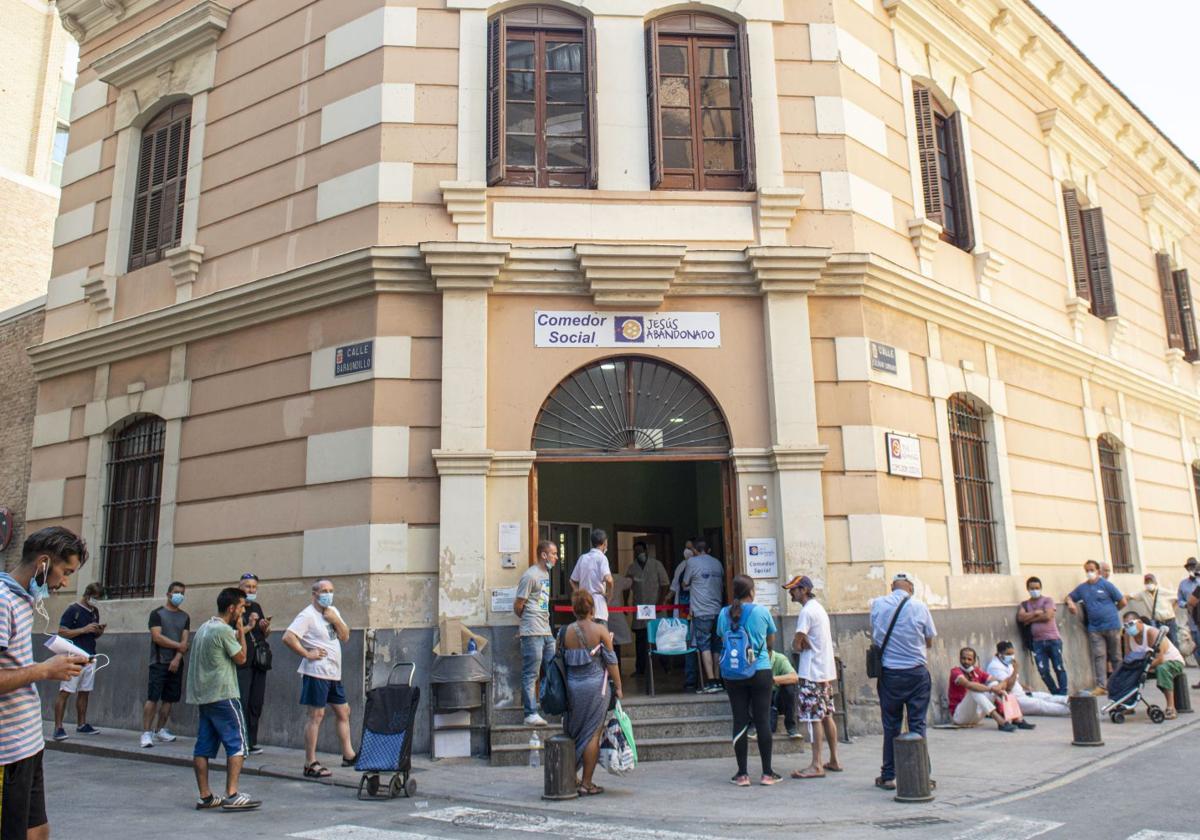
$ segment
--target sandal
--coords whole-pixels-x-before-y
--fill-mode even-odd
[[[740,775],[736,775],[730,779],[734,785],[742,787],[751,785],[751,783],[748,775],[744,774]]]
[[[587,796],[603,794],[604,792],[604,788],[594,784],[588,785],[580,785],[577,792],[581,795],[587,795]]]
[[[796,769],[790,774],[792,779],[810,779],[825,778],[825,772],[810,772],[808,768],[803,769],[805,770]]]
[[[876,787],[885,790],[896,790],[896,784],[894,779],[884,779],[881,777],[877,777],[874,782]]]
[[[836,765],[836,766],[831,763],[827,763],[823,765],[823,769],[827,771],[834,772],[843,772],[844,768],[840,765]]]
[[[327,778],[332,776],[332,771],[322,765],[319,762],[315,761],[304,767],[303,774],[305,778]]]
[[[353,767],[357,762],[357,755],[347,758],[343,756],[342,761],[342,767]]]
[[[1173,720],[1177,719],[1177,714],[1176,710],[1164,710],[1164,720]]]

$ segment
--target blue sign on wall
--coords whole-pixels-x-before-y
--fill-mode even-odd
[[[334,375],[339,376],[359,373],[371,370],[373,365],[373,339],[363,342],[337,347],[334,360],[335,364]]]

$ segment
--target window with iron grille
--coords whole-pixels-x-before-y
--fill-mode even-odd
[[[1111,436],[1103,435],[1098,439],[1098,447],[1105,512],[1113,572],[1130,573],[1134,571],[1130,537],[1129,519],[1125,495],[1124,479],[1121,458],[1121,443]]]
[[[128,270],[134,270],[161,260],[165,251],[179,244],[182,227],[190,137],[191,101],[185,101],[166,107],[143,129],[136,178]]]
[[[136,418],[116,432],[109,443],[105,513],[105,534],[102,546],[103,568],[103,584],[108,597],[141,597],[153,594],[155,571],[165,430],[165,421],[154,416]]]
[[[995,539],[995,520],[993,511],[992,488],[988,467],[988,446],[985,417],[971,402],[955,395],[948,400],[949,423],[963,568],[966,573],[997,574],[999,570]]]

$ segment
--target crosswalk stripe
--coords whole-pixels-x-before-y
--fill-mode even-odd
[[[1145,829],[1140,831],[1135,834],[1130,836],[1127,840],[1200,840],[1200,835],[1188,833],[1165,832]]]
[[[1029,840],[1059,827],[1064,824],[1060,822],[1022,819],[1011,817],[1001,817],[986,821],[962,833],[955,835],[953,840]]]
[[[288,835],[293,838],[302,838],[302,840],[439,840],[426,834],[418,834],[407,832],[380,829],[351,825],[338,825],[321,829],[309,830]]]
[[[580,840],[610,840],[616,836],[624,840],[725,840],[713,836],[664,830],[647,829],[623,825],[618,829],[613,826],[545,816],[504,812],[466,807],[451,807],[419,814],[424,818],[477,829],[488,829],[562,835]],[[1026,840],[1022,837],[1006,836],[1004,840]]]

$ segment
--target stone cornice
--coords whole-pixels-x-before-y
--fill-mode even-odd
[[[652,309],[661,306],[687,250],[686,246],[666,245],[611,245],[582,243],[575,246],[579,264],[596,307],[622,307]]]
[[[755,448],[733,448],[729,452],[736,473],[761,473],[770,472],[772,468],[771,457],[771,450]]]
[[[814,294],[833,296],[860,296],[1008,349],[1078,377],[1090,377],[1133,396],[1171,406],[1192,416],[1200,416],[1200,396],[1130,367],[1112,356],[1097,352],[1076,342],[1073,336],[1062,335],[1024,320],[957,290],[933,281],[877,255],[861,253],[845,253],[832,256]]]
[[[477,476],[483,476],[488,474],[494,454],[492,450],[468,451],[446,450],[432,450],[432,454],[439,476],[455,475],[460,476],[472,475]]]
[[[1073,171],[1078,164],[1086,174],[1093,175],[1107,166],[1111,159],[1112,155],[1109,149],[1090,135],[1082,125],[1060,108],[1051,108],[1037,113],[1039,125],[1052,150],[1061,156],[1067,172]]]
[[[529,475],[533,463],[537,456],[537,451],[497,451],[492,453],[492,457],[488,471],[489,477],[513,477],[524,478]]]
[[[814,290],[831,253],[830,248],[792,246],[760,246],[747,248],[745,253],[761,292],[765,294],[784,292],[808,293]]]
[[[119,88],[154,72],[159,67],[185,55],[212,47],[227,26],[231,10],[212,0],[204,0],[191,9],[168,20],[130,42],[95,60],[91,65],[101,81]]]
[[[1150,232],[1151,245],[1154,249],[1168,252],[1177,251],[1182,247],[1184,240],[1195,232],[1196,227],[1184,214],[1179,212],[1156,192],[1139,196],[1139,202]],[[1182,254],[1172,254],[1178,259]]]
[[[825,457],[828,452],[828,446],[818,444],[810,446],[785,448],[776,446],[770,450],[770,463],[772,468],[777,471],[821,471]]]
[[[1084,124],[1095,127],[1097,136],[1111,138],[1107,146],[1132,161],[1141,176],[1174,201],[1189,208],[1194,218],[1200,219],[1200,170],[1115,88],[1026,0],[959,0],[955,5],[979,36],[990,38],[995,47],[994,55],[1005,54],[1011,62],[1050,91],[1062,107]]]
[[[919,42],[964,73],[969,74],[979,70],[986,66],[991,56],[991,50],[979,39],[952,20],[931,0],[883,0],[883,7],[893,19],[897,28],[908,33]]]
[[[58,0],[57,4],[64,27],[76,40],[82,43],[88,39],[102,33],[155,4],[159,0]]]
[[[507,243],[441,242],[424,242],[419,248],[438,291],[491,290],[512,248]]]

